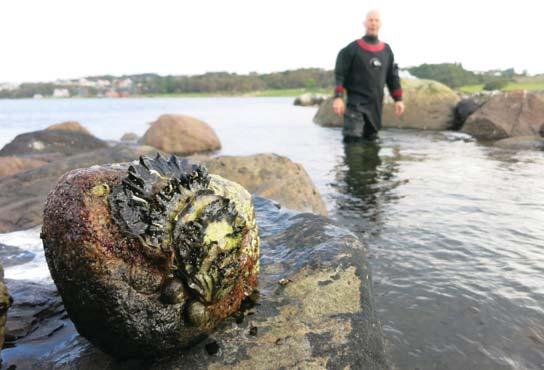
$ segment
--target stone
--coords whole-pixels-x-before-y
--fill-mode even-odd
[[[506,149],[521,150],[525,150],[535,149],[539,150],[544,149],[544,138],[535,136],[517,136],[517,137],[502,139],[494,142],[494,146]]]
[[[120,141],[127,142],[134,142],[138,141],[139,137],[136,133],[130,132],[128,132],[124,134],[123,135],[120,139]]]
[[[135,360],[117,360],[101,351],[79,335],[69,319],[62,321],[64,326],[42,341],[15,342],[15,346],[4,350],[5,364],[25,368],[56,369],[159,369],[170,370],[184,368],[196,369],[315,368],[390,369],[387,359],[382,329],[374,307],[370,272],[366,255],[367,248],[353,233],[335,225],[328,219],[318,215],[278,209],[273,201],[254,195],[253,200],[261,237],[261,262],[259,280],[259,290],[247,298],[238,312],[224,322],[209,336],[187,349],[180,349],[169,357],[147,361]],[[256,336],[249,335],[252,327],[257,328]],[[282,279],[290,282],[284,286],[277,283]],[[53,328],[58,322],[55,317],[51,317]],[[21,302],[17,292],[14,300]]]
[[[53,130],[43,130],[17,135],[14,140],[4,146],[0,151],[0,156],[52,153],[59,153],[67,156],[107,147],[107,143],[91,135],[75,131]]]
[[[510,137],[527,136],[535,136],[540,137],[544,136],[544,100],[534,93],[522,90],[499,94],[492,97],[478,110],[468,118],[463,127],[462,131],[480,140],[498,140]]]
[[[251,193],[275,200],[284,207],[295,210],[316,213],[327,216],[326,206],[318,190],[302,165],[294,162],[286,157],[274,154],[258,154],[247,156],[221,156],[208,159],[203,162],[211,172],[241,184]]]
[[[173,154],[184,155],[195,153],[215,151],[221,148],[220,141],[212,128],[206,123],[196,118],[185,115],[166,114],[161,116],[155,121],[154,121],[139,142],[142,144],[151,146],[164,152]]]
[[[10,176],[0,178],[0,233],[26,229],[42,224],[43,208],[47,195],[64,173],[70,170],[101,164],[131,161],[137,159],[140,155],[154,153],[153,147],[137,146],[132,147],[120,145],[115,147],[100,149],[59,159],[41,167],[23,172]]]
[[[103,350],[119,358],[142,357],[156,357],[188,347],[238,310],[243,299],[251,294],[256,285],[259,266],[259,238],[250,194],[240,185],[207,172],[205,167],[180,160],[173,155],[169,160],[158,154],[155,158],[141,157],[139,162],[128,165],[117,164],[73,170],[64,175],[49,195],[45,206],[42,233],[45,255],[53,279],[62,297],[65,307],[80,334]]]
[[[455,124],[452,129],[460,129],[471,114],[478,110],[485,102],[479,100],[475,98],[469,97],[471,98],[465,98],[461,99],[455,108]]]
[[[321,126],[328,127],[343,127],[343,117],[336,115],[333,109],[333,103],[334,97],[329,97],[320,105],[313,119],[313,122]]]
[[[405,113],[399,118],[395,116],[394,109],[394,105],[392,99],[386,98],[383,110],[382,125],[383,128],[404,128],[428,130],[447,130],[452,128],[455,123],[454,110],[459,101],[459,96],[455,92],[445,85],[436,81],[431,80],[413,79],[406,79],[402,81],[403,92],[404,90],[403,99],[405,106]]]
[[[67,121],[62,123],[54,124],[49,126],[44,130],[56,130],[74,132],[78,132],[86,134],[91,135],[90,131],[78,122],[76,121]]]
[[[11,303],[10,294],[9,296],[8,290],[4,281],[4,272],[3,267],[0,263],[0,364],[2,361],[1,356],[1,352],[4,345],[6,330],[7,312],[10,307]]]
[[[41,167],[47,164],[48,162],[44,160],[36,158],[31,157],[9,156],[0,157],[0,177],[5,176],[10,176],[20,172],[37,168]]]

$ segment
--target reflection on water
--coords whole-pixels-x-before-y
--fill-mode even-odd
[[[377,307],[382,320],[392,362],[398,369],[544,369],[544,196],[540,171],[544,170],[544,156],[539,152],[512,152],[481,146],[473,142],[437,133],[404,132],[382,131],[379,143],[344,143],[344,155],[335,168],[333,218],[361,236],[369,245]]]

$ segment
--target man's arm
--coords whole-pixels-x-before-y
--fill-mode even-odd
[[[395,63],[393,51],[389,48],[391,58],[388,69],[386,79],[386,83],[391,96],[395,102],[395,111],[396,115],[400,117],[404,112],[404,104],[402,101],[403,96],[403,92],[400,79],[398,69],[398,65]]]
[[[335,98],[333,102],[333,108],[335,113],[340,116],[344,114],[345,110],[345,104],[343,100],[344,95],[345,91],[344,83],[348,73],[350,67],[351,61],[350,50],[349,45],[339,51],[336,61],[335,70],[335,87],[334,94]]]

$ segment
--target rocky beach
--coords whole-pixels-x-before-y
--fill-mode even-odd
[[[485,252],[472,257],[464,248],[478,243],[490,227],[480,224],[478,205],[489,210],[496,194],[481,193],[481,179],[472,176],[481,169],[497,180],[504,170],[489,163],[503,163],[502,167],[523,166],[521,170],[505,172],[505,176],[520,176],[543,164],[540,149],[544,144],[544,103],[538,94],[523,91],[482,95],[461,96],[438,82],[419,80],[406,82],[407,116],[397,121],[386,103],[382,138],[376,147],[343,146],[338,128],[343,122],[331,114],[331,100],[308,96],[298,98],[295,105],[320,105],[316,108],[292,106],[288,99],[255,101],[267,123],[260,126],[258,114],[239,127],[220,125],[222,115],[236,117],[236,110],[228,107],[211,113],[207,119],[191,115],[206,106],[181,110],[161,112],[138,130],[125,124],[117,138],[93,136],[94,126],[69,120],[15,135],[0,150],[0,255],[5,270],[4,285],[0,284],[0,325],[4,322],[3,367],[52,369],[213,368],[364,368],[373,369],[408,368],[407,363],[439,368],[439,352],[447,362],[457,350],[442,352],[417,336],[425,337],[425,315],[416,314],[429,308],[431,325],[463,316],[454,346],[468,357],[468,367],[483,363],[495,368],[512,368],[499,358],[506,356],[519,365],[538,369],[544,332],[530,304],[541,307],[541,289],[526,282],[527,301],[510,314],[530,321],[503,328],[506,337],[523,336],[514,349],[495,356],[470,352],[468,342],[476,341],[486,348],[497,349],[483,333],[497,313],[485,311],[497,283],[461,292],[468,280],[459,281],[447,272],[459,267],[448,265],[452,260],[486,259]],[[205,253],[222,256],[213,263],[217,276],[207,264],[181,267],[197,249],[175,249],[192,230],[186,226],[171,226],[176,239],[174,245],[156,231],[134,232],[136,204],[123,199],[122,211],[111,208],[113,190],[131,170],[135,178],[151,179],[158,170],[162,180],[134,195],[148,204],[155,202],[145,196],[165,190],[164,179],[206,178],[199,166],[212,176],[198,187],[188,180],[184,195],[162,211],[181,208],[181,199],[194,199],[195,208],[184,219],[193,221],[209,212],[198,224],[211,230],[224,220],[231,225],[226,233],[200,239],[213,241]],[[500,281],[511,289],[522,281],[523,268],[539,272],[538,237],[543,231],[534,221],[542,201],[533,190],[524,230],[496,228],[489,244],[514,240],[502,234],[520,232],[533,258],[526,267],[513,270],[519,279]],[[457,155],[460,160],[477,159],[464,180],[436,176],[419,167],[425,163],[437,173],[447,166],[465,166],[452,160]],[[424,279],[425,292],[410,291],[426,266],[434,265],[452,279],[452,291],[433,296],[443,284],[432,269]],[[475,229],[465,224],[458,225],[465,236],[450,234],[446,219],[459,215],[474,216]],[[434,213],[442,223],[435,225],[424,213],[442,200],[447,211]],[[289,107],[290,113],[275,117],[272,105]],[[452,303],[447,296],[470,296],[475,291],[473,299]],[[165,167],[182,168],[180,160],[198,167],[178,172]],[[462,309],[444,317],[444,303]],[[439,255],[456,246],[461,248],[456,257]],[[447,202],[455,197],[466,201],[459,209]],[[472,319],[481,321],[482,331],[472,333]],[[508,203],[519,216],[518,199],[511,198]],[[503,295],[505,311],[516,299]],[[505,268],[508,251],[497,250]],[[434,247],[421,250],[419,243],[427,239]],[[430,201],[411,192],[417,189],[426,193]],[[463,271],[459,276],[477,274],[477,263],[472,271]],[[132,214],[122,226],[116,222],[124,215]],[[528,181],[520,186],[530,191],[535,182]],[[498,225],[507,221],[491,211]],[[438,335],[437,344],[446,346],[448,340]],[[235,254],[224,255],[233,242]],[[401,282],[407,270],[415,274]],[[214,204],[224,204],[224,211],[215,208]],[[397,264],[407,264],[402,274]],[[179,158],[168,163],[171,153]],[[404,202],[403,209],[391,211]]]

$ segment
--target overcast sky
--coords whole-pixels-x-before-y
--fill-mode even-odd
[[[225,71],[242,73],[278,71],[303,67],[317,67],[332,69],[339,49],[364,33],[362,22],[367,11],[372,8],[381,9],[383,22],[381,38],[392,46],[399,65],[403,67],[424,63],[461,62],[467,69],[478,70],[514,67],[519,71],[526,69],[531,73],[544,73],[544,29],[541,23],[544,12],[544,0],[490,1],[465,0],[445,1],[429,0],[337,1],[273,0],[268,1],[218,0],[161,0],[145,1],[99,0],[87,1],[61,0],[0,0],[0,81],[43,81],[103,74],[117,75],[150,72],[162,74],[196,74],[208,71]]]

